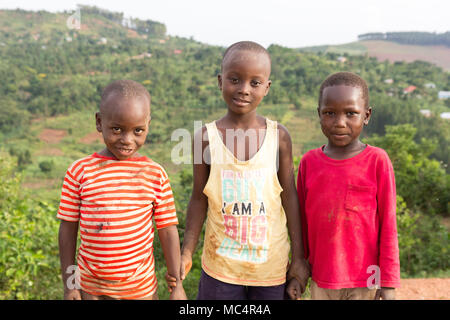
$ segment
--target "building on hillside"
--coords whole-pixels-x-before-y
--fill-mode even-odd
[[[431,111],[428,109],[421,109],[420,112],[423,116],[429,118],[431,115]]]
[[[439,91],[438,94],[438,98],[441,99],[446,99],[450,98],[450,91]]]
[[[450,119],[450,112],[444,112],[440,114],[440,117],[443,119],[448,119],[446,120]]]
[[[404,95],[405,94],[407,94],[411,93],[417,89],[417,87],[412,85],[411,85],[407,87],[403,90]]]
[[[347,58],[343,56],[339,56],[337,59],[337,61],[341,63],[345,63],[347,60]]]
[[[176,49],[172,52],[175,54],[181,54],[182,52],[182,50]]]
[[[389,78],[390,79],[386,79],[385,78],[384,83],[388,84],[392,84],[394,82],[393,79]]]
[[[430,83],[426,83],[425,86],[424,84],[425,88],[431,89],[435,89],[436,87],[437,86],[433,83],[429,82]]]

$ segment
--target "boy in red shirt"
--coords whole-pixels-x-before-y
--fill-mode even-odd
[[[364,126],[368,124],[372,112],[368,102],[368,90],[366,82],[357,75],[347,72],[341,72],[329,76],[321,85],[319,99],[318,113],[322,131],[329,141],[326,145],[308,152],[302,157],[298,172],[297,189],[301,208],[302,230],[305,257],[310,261],[312,274],[311,291],[312,299],[395,299],[395,288],[400,286],[400,273],[396,218],[396,191],[393,167],[385,150],[362,143],[359,138]],[[294,295],[299,290],[294,278],[287,289]]]

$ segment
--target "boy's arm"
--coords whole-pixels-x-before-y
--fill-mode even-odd
[[[208,204],[207,198],[203,191],[208,180],[210,171],[210,167],[205,161],[204,157],[210,157],[208,150],[208,141],[206,127],[204,127],[196,133],[194,138],[193,147],[194,156],[193,157],[194,162],[193,167],[193,188],[191,197],[188,205],[185,230],[183,243],[181,251],[182,264],[181,269],[181,279],[183,280],[192,266],[192,257],[195,251],[206,216]],[[201,148],[196,149],[196,144],[199,145],[201,140]],[[196,154],[201,151],[201,154]]]
[[[297,183],[297,193],[299,201],[300,211],[300,215],[302,231],[303,250],[305,259],[308,259],[309,255],[308,240],[308,232],[306,215],[305,204],[306,199],[305,192],[305,165],[303,161],[300,161],[298,170]]]
[[[309,267],[304,257],[301,229],[300,212],[298,197],[295,185],[292,152],[292,144],[290,136],[286,128],[282,125],[278,125],[279,139],[279,163],[278,178],[283,189],[281,194],[282,204],[286,214],[288,230],[291,242],[292,260],[288,274],[288,280],[295,277],[298,281],[301,287],[301,294],[305,290],[307,281],[309,277]]]
[[[67,272],[70,266],[76,266],[75,260],[78,231],[79,226],[77,222],[72,222],[61,220],[58,237],[59,243],[59,251],[61,268],[64,291],[64,300],[81,300],[81,296],[79,288],[73,287],[69,287],[68,279],[73,275]],[[79,275],[75,270],[75,276]],[[78,283],[77,279],[75,283]],[[69,282],[72,284],[72,281]]]
[[[172,225],[158,230],[158,234],[165,259],[167,268],[167,272],[176,279],[176,285],[174,289],[170,290],[171,294],[170,299],[187,299],[186,295],[183,288],[180,276],[180,251],[179,238],[178,231],[176,225]]]
[[[396,191],[394,171],[389,157],[386,154],[380,161],[377,167],[377,178],[378,182],[377,189],[377,208],[379,219],[379,252],[380,282],[381,287],[387,291],[387,288],[395,288],[400,286],[400,268],[397,229],[396,214]]]

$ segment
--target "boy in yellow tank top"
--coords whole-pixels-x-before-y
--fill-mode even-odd
[[[291,138],[285,127],[257,114],[256,108],[269,91],[271,64],[269,53],[261,45],[248,41],[234,43],[224,53],[221,72],[218,76],[218,84],[228,108],[227,114],[219,120],[207,124],[194,136],[194,144],[201,142],[201,157],[194,151],[194,185],[187,211],[186,227],[181,258],[181,274],[182,280],[192,267],[192,259],[205,219],[206,226],[202,260],[202,271],[197,299],[219,299],[223,300],[264,299],[276,300],[285,298],[286,281],[295,278],[288,294],[292,299],[304,291],[309,274],[309,266],[304,259],[299,212],[299,205],[294,179]],[[289,251],[292,259],[289,264]]]

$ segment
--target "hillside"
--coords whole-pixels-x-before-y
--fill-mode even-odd
[[[425,61],[436,65],[447,71],[450,71],[450,47],[442,45],[413,45],[396,43],[391,41],[375,40],[365,40],[339,45],[327,45],[301,48],[298,50],[305,52],[319,52],[345,54],[366,54],[371,57],[375,57],[380,62],[387,60],[392,63],[396,61],[413,62],[417,60]]]
[[[111,12],[99,8],[82,6],[80,29],[69,29],[66,22],[73,12],[54,13],[17,10],[0,10],[0,74],[5,81],[0,86],[1,128],[0,138],[5,149],[19,158],[28,181],[27,186],[46,192],[39,184],[56,189],[64,170],[71,161],[87,153],[96,151],[101,145],[94,128],[94,113],[97,107],[101,90],[112,79],[131,78],[144,84],[152,94],[153,120],[148,142],[150,147],[144,151],[176,172],[181,168],[170,161],[170,150],[176,144],[169,139],[176,128],[185,128],[193,134],[193,120],[209,121],[224,114],[225,107],[216,84],[223,48],[165,34],[166,27],[161,22],[124,19],[123,14]],[[447,130],[449,124],[436,118],[427,120],[431,124],[426,124],[418,112],[420,108],[429,108],[436,115],[449,109],[444,101],[436,100],[437,90],[450,90],[448,75],[431,65],[413,64],[399,65],[379,63],[362,55],[355,55],[347,62],[338,62],[333,52],[350,49],[352,53],[363,52],[370,41],[326,48],[325,56],[276,46],[269,47],[273,63],[271,93],[264,99],[260,112],[285,124],[292,134],[294,156],[298,156],[310,149],[324,143],[315,112],[319,84],[328,74],[341,70],[358,72],[369,82],[373,95],[371,99],[378,107],[374,120],[367,133],[384,133],[384,125],[397,121],[394,115],[385,116],[380,107],[399,103],[408,97],[407,104],[415,110],[413,115],[399,119],[400,123],[415,121],[437,139],[440,146],[436,154],[439,159],[448,161]],[[38,165],[43,162],[54,163],[51,172],[43,172]],[[409,85],[417,86],[417,90],[409,96],[403,95],[403,89]],[[436,88],[430,89],[424,85],[429,82],[436,83]],[[383,80],[393,78],[394,84],[386,85]]]

